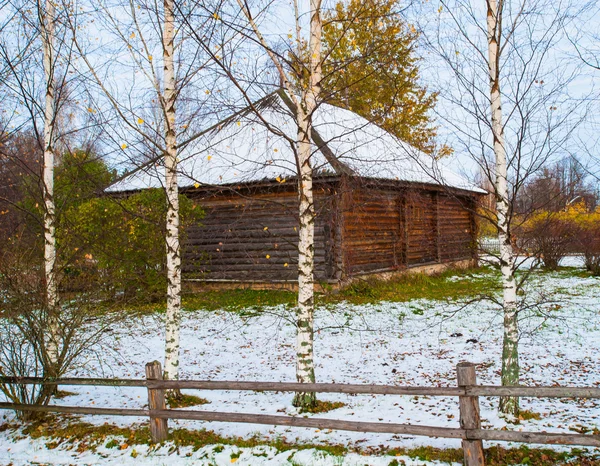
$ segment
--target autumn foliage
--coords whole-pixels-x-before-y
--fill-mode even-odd
[[[411,145],[427,152],[434,152],[436,129],[429,114],[436,102],[437,94],[429,92],[419,81],[420,77],[416,50],[417,30],[404,21],[398,11],[402,7],[397,0],[352,0],[348,2],[338,2],[334,9],[324,15],[323,42],[323,53],[324,59],[322,88],[327,101],[348,109],[372,121]]]
[[[583,254],[586,268],[595,275],[600,275],[600,208],[590,212],[586,207],[585,202],[569,206],[560,212],[539,211],[526,220],[519,229],[519,236],[522,247],[541,260],[545,268],[554,270],[559,266],[560,260],[568,254],[575,253]]]

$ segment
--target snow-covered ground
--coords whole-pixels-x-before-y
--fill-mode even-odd
[[[315,356],[317,381],[322,382],[444,386],[455,386],[455,365],[463,360],[477,363],[480,383],[499,385],[502,323],[498,305],[488,302],[465,303],[417,300],[405,303],[380,303],[360,306],[344,304],[318,309],[316,315]],[[575,277],[559,273],[535,275],[528,286],[528,300],[542,302],[523,316],[521,346],[522,384],[530,385],[600,386],[600,301],[597,297],[600,279]],[[182,379],[294,381],[294,331],[291,311],[280,305],[250,318],[242,313],[197,311],[185,313],[182,328],[181,375]],[[458,427],[458,403],[456,398],[322,394],[319,399],[345,402],[342,408],[314,416],[356,421],[372,421]],[[92,358],[86,367],[70,375],[143,378],[146,362],[163,358],[163,327],[159,316],[132,319],[112,332],[103,351],[102,365]],[[392,448],[426,445],[443,448],[460,446],[459,440],[240,424],[170,421],[170,426],[213,430],[225,436],[260,437],[269,440],[282,439],[292,442],[329,443],[347,445],[361,449],[383,445]],[[61,448],[47,450],[41,440],[14,440],[14,432],[0,432],[0,464],[24,464],[28,461],[58,464],[124,464],[136,447],[136,464],[173,464],[175,457],[164,450],[148,451],[148,447],[131,446],[123,450],[101,450],[80,454]],[[600,400],[522,399],[522,408],[542,415],[539,420],[522,421],[520,425],[508,425],[509,429],[555,432],[580,432],[600,427]],[[298,414],[291,406],[292,394],[225,391],[189,391],[210,400],[210,404],[190,409],[267,414]],[[56,401],[65,405],[141,408],[148,402],[145,388],[70,387],[78,394]],[[313,450],[280,453],[265,447],[259,452],[247,448],[237,460],[239,464],[337,464],[342,461]],[[207,447],[196,452],[180,450],[177,464],[202,464],[201,457],[209,464],[229,464],[237,446],[215,451]],[[497,399],[480,399],[484,428],[503,428],[508,424],[497,415]],[[86,423],[126,425],[148,422],[144,418],[81,416]],[[343,464],[389,464],[392,458],[348,455]],[[424,464],[424,461],[413,462],[404,457],[406,464]],[[448,280],[465,280],[469,277],[455,276]]]

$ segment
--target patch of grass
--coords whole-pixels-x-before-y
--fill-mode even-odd
[[[232,290],[216,290],[194,293],[187,293],[182,296],[182,307],[184,311],[205,310],[209,311],[222,310],[240,312],[249,317],[259,314],[264,307],[276,306],[281,304],[288,305],[295,305],[297,298],[297,294],[293,292],[282,290],[264,290],[234,289]],[[127,307],[142,314],[149,314],[157,312],[165,312],[165,306],[163,302],[150,304],[140,304],[132,303]]]
[[[201,405],[210,403],[209,401],[203,398],[197,396],[184,394],[181,394],[178,396],[167,397],[167,403],[170,409],[174,409],[183,408],[193,406]]]
[[[532,420],[541,420],[541,414],[532,411],[522,410],[519,413],[519,420],[525,421]]]
[[[319,413],[323,413],[327,412],[346,406],[346,404],[342,402],[336,402],[317,400],[316,405],[313,407],[308,408],[304,408],[299,412],[304,413],[312,413],[314,414]]]
[[[367,279],[355,282],[337,293],[328,295],[322,299],[326,302],[346,301],[356,304],[364,304],[382,301],[404,302],[416,299],[443,300],[453,300],[490,294],[501,289],[500,283],[495,272],[491,269],[482,267],[462,270],[450,269],[435,275],[417,274],[406,274],[387,281],[375,279]]]
[[[53,395],[54,398],[57,399],[61,399],[71,396],[77,395],[77,393],[69,391],[63,390],[57,390]]]
[[[438,461],[448,463],[456,463],[454,462],[462,463],[463,459],[463,453],[462,449],[442,449],[426,446],[409,449],[403,449],[405,448],[387,450],[387,452],[383,451],[382,453],[386,453],[390,455],[399,456],[407,456],[413,459],[417,459],[421,461]]]
[[[525,445],[517,448],[506,448],[495,446],[484,449],[485,465],[490,466],[522,465],[541,466],[566,466],[575,464],[585,466],[600,466],[600,459],[597,455],[589,456],[583,451],[579,449],[574,449],[569,452],[563,452],[542,448],[532,448]],[[442,449],[431,447],[418,447],[413,449],[394,449],[381,452],[397,456],[405,456],[422,461],[438,461],[444,463],[463,463],[463,449]]]
[[[316,305],[336,304],[343,301],[355,304],[364,304],[382,301],[404,302],[416,299],[445,300],[452,300],[490,294],[502,290],[497,272],[492,266],[467,269],[449,269],[438,274],[429,275],[418,273],[408,273],[389,280],[370,278],[359,280],[340,290],[325,289],[325,293],[317,293]],[[185,294],[182,298],[182,306],[184,310],[205,310],[209,311],[222,310],[239,313],[243,316],[252,317],[260,314],[263,308],[280,305],[295,306],[297,301],[297,292],[282,290],[266,290],[235,289],[231,290],[215,290]],[[165,311],[164,303],[141,304],[129,303],[128,309],[141,315]]]
[[[112,439],[105,444],[105,448],[109,449],[113,449],[118,447],[120,446],[120,442],[115,439]]]
[[[536,272],[540,274],[558,275],[562,278],[567,278],[571,277],[576,278],[589,278],[594,276],[592,273],[583,268],[577,267],[559,267],[555,270],[551,270],[542,268],[539,268]]]

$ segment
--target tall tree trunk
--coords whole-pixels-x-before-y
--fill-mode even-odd
[[[299,198],[299,210],[300,226],[299,230],[298,301],[297,330],[297,364],[296,373],[297,381],[301,383],[315,383],[313,348],[314,326],[314,234],[315,212],[313,193],[313,174],[311,162],[311,137],[312,119],[320,93],[321,71],[321,40],[322,28],[320,0],[310,0],[311,12],[309,50],[310,56],[308,88],[302,94],[302,101],[297,110],[298,130]],[[293,402],[294,406],[309,410],[316,405],[316,393],[297,392]]]
[[[298,154],[300,173],[298,184],[299,198],[299,215],[300,223],[299,227],[298,300],[297,323],[296,366],[296,378],[299,383],[315,383],[313,352],[314,320],[314,231],[315,211],[314,207],[312,169],[310,158],[311,154],[310,131],[310,113],[299,107],[298,114]],[[316,394],[312,392],[297,392],[292,404],[303,409],[310,409],[316,405]],[[302,107],[311,105],[307,102],[303,101]]]
[[[501,107],[499,62],[500,58],[500,47],[502,12],[502,0],[498,3],[494,0],[487,0],[488,51],[492,126],[494,150],[496,159],[496,185],[498,228],[500,247],[500,260],[503,289],[504,332],[503,339],[502,366],[502,386],[519,385],[518,336],[517,303],[515,274],[515,259],[511,241],[509,221],[509,198],[507,178],[507,165]],[[500,402],[500,409],[502,413],[518,416],[519,412],[519,402],[517,397],[501,397]]]
[[[165,153],[165,184],[167,203],[166,233],[167,277],[167,306],[165,328],[165,364],[164,375],[165,379],[174,380],[178,378],[179,358],[180,348],[179,341],[181,302],[181,264],[179,234],[179,205],[177,171],[177,155],[175,126],[176,120],[176,112],[175,107],[176,99],[174,59],[174,0],[164,0],[164,9],[163,52],[164,72],[164,91],[165,131],[166,146]],[[173,392],[171,396],[178,396],[179,392]]]
[[[45,9],[38,3],[38,9],[42,26],[43,63],[45,82],[44,142],[42,186],[44,203],[43,225],[44,229],[44,264],[46,303],[48,316],[49,334],[47,345],[47,349],[49,360],[49,376],[55,376],[57,368],[59,339],[58,332],[58,292],[56,270],[56,246],[55,225],[56,221],[54,191],[54,146],[56,115],[54,69],[55,65],[54,48],[54,22],[55,8],[52,0],[46,0]]]

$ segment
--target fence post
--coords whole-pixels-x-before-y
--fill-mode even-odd
[[[482,439],[473,440],[469,439],[469,430],[481,428],[479,401],[477,396],[459,396],[460,423],[460,427],[466,431],[466,438],[462,440],[462,444],[464,455],[464,462],[465,466],[484,466],[485,462],[484,457]],[[457,364],[457,379],[459,387],[473,386],[477,384],[476,377],[475,364],[465,362]]]
[[[168,434],[168,419],[158,418],[152,415],[154,410],[166,410],[166,405],[164,389],[160,388],[148,388],[148,399],[150,415],[150,429],[152,442],[156,443],[160,443],[167,440]],[[163,380],[162,368],[160,362],[154,361],[146,364],[145,370],[146,374],[146,378],[148,381],[155,380]]]

